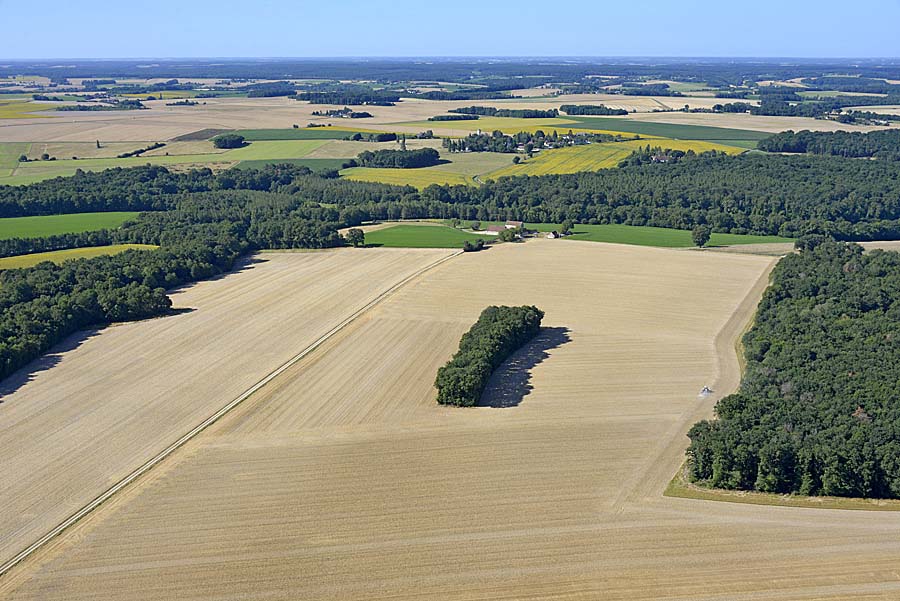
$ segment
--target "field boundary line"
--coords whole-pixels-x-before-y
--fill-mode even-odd
[[[76,523],[169,456],[280,375],[303,359],[358,318],[408,283],[441,264],[462,254],[461,249],[421,268],[377,295],[367,303],[277,368],[269,373],[231,401],[168,446],[162,451],[138,467],[40,538],[0,566],[1,577]]]

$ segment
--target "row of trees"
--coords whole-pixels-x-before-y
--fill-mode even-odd
[[[444,138],[441,145],[451,152],[487,152],[510,153],[521,150],[529,154],[535,149],[581,145],[595,143],[621,141],[634,138],[628,138],[618,135],[582,132],[574,133],[570,129],[568,133],[560,134],[555,130],[548,134],[541,130],[537,130],[533,132],[519,132],[513,135],[507,135],[498,129],[490,133],[472,133],[463,138],[456,139]]]
[[[900,160],[900,129],[892,129],[867,132],[849,132],[845,131],[827,132],[815,132],[804,130],[796,133],[790,130],[776,134],[760,141],[758,145],[758,149],[773,152],[806,153],[847,157],[868,157],[885,158],[891,160]]]
[[[535,306],[490,306],[482,312],[477,322],[462,337],[458,350],[448,363],[439,369],[435,382],[438,393],[437,400],[439,404],[462,406],[473,406],[478,402],[492,372],[519,348],[538,334],[544,313]]]
[[[388,150],[366,151],[359,154],[357,158],[358,164],[365,167],[400,168],[418,168],[432,166],[438,164],[440,157],[439,152],[431,147],[414,150]]]
[[[690,471],[694,480],[716,487],[782,493],[863,497],[900,497],[900,406],[897,402],[897,383],[900,379],[900,253],[876,251],[865,254],[858,245],[809,238],[803,241],[801,254],[785,257],[774,270],[771,285],[760,304],[754,325],[744,338],[746,372],[738,392],[719,401],[716,408],[718,420],[700,422],[690,430]]]
[[[618,109],[610,108],[604,105],[573,105],[568,104],[560,106],[560,110],[568,115],[589,115],[616,116],[627,115],[628,111],[624,109]]]
[[[474,114],[453,114],[451,115],[438,115],[428,118],[429,121],[464,121],[475,120],[479,119],[479,116]]]
[[[559,112],[556,108],[547,110],[535,109],[500,109],[493,107],[475,106],[452,109],[448,109],[450,113],[485,116],[519,118],[553,118],[558,117]]]
[[[327,91],[300,92],[296,94],[295,99],[309,102],[311,104],[324,104],[358,106],[359,105],[392,106],[399,101],[399,95],[395,93],[352,88]]]

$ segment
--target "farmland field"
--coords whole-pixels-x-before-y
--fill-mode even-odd
[[[233,133],[241,135],[248,141],[275,140],[342,140],[357,132],[363,132],[366,130],[352,129],[344,129],[337,127],[321,127],[311,128],[301,127],[294,129],[269,129],[247,130],[238,130]]]
[[[401,247],[414,248],[449,248],[460,249],[465,241],[474,241],[480,239],[487,241],[494,240],[495,236],[461,231],[450,227],[444,227],[413,225],[396,225],[391,227],[380,229],[366,233],[365,241],[367,246]]]
[[[61,215],[53,215],[29,217],[0,218],[0,239],[41,237],[60,234],[84,232],[118,227],[127,220],[136,216],[138,212],[97,212],[93,213],[77,213]]]
[[[33,266],[45,261],[50,261],[58,264],[69,260],[117,254],[129,250],[148,250],[158,248],[158,246],[142,244],[119,244],[106,246],[88,247],[29,254],[0,258],[0,270],[24,268]]]
[[[577,224],[572,235],[562,241],[576,240],[668,248],[688,248],[694,246],[690,231],[656,227],[613,224],[601,225]],[[449,227],[435,227],[431,224],[408,223],[389,225],[366,234],[366,243],[394,247],[426,248],[439,247],[459,248],[463,241],[481,238],[490,241],[493,236],[465,231]],[[792,247],[793,239],[776,236],[713,233],[709,243],[710,247],[738,245],[776,244],[789,246],[783,252],[789,252]],[[528,229],[540,232],[558,231],[561,224],[527,223]],[[485,221],[480,226],[497,225],[502,223]],[[468,226],[470,222],[463,222],[462,226]]]
[[[768,134],[756,131],[695,125],[660,123],[622,118],[579,116],[566,117],[575,123],[571,128],[591,130],[595,129],[634,133],[653,136],[686,140],[739,140],[756,141],[766,138]]]
[[[673,248],[686,248],[694,246],[690,231],[656,227],[613,224],[598,225],[576,224],[573,234],[563,240],[576,240]],[[709,246],[751,245],[760,244],[793,244],[793,239],[775,236],[728,234],[724,233],[712,233]],[[527,228],[542,232],[548,232],[560,229],[560,224],[537,224],[527,223]],[[499,222],[483,222],[484,225]]]
[[[6,177],[10,176],[19,164],[19,158],[22,154],[26,154],[30,149],[32,145],[29,143],[10,143],[6,144],[0,144],[0,178]]]
[[[378,182],[399,185],[409,185],[422,189],[432,184],[471,185],[479,183],[479,176],[486,176],[496,170],[512,165],[513,155],[508,153],[450,153],[441,149],[441,163],[430,167],[411,169],[373,168],[361,167],[347,169],[341,172],[343,176],[353,180]],[[327,146],[314,152],[309,156],[320,156],[329,150]],[[359,144],[361,143],[340,142],[332,144]]]
[[[3,381],[0,408],[0,490],[0,560],[6,560],[152,456],[404,277],[447,255],[447,251],[374,249],[303,253],[269,253],[225,277],[189,287],[173,295],[174,307],[193,310],[157,319],[129,323],[74,336],[45,357]]]
[[[73,175],[78,168],[84,171],[97,171],[117,167],[131,167],[149,164],[162,165],[205,165],[218,164],[224,168],[245,160],[271,160],[300,158],[329,141],[325,140],[281,140],[253,142],[244,147],[226,151],[195,154],[169,155],[148,155],[124,158],[82,159],[74,160],[70,159],[21,163],[12,175],[7,177],[0,177],[0,184],[21,185],[55,177]]]
[[[540,240],[457,257],[403,287],[193,441],[177,458],[72,530],[59,543],[0,584],[7,599],[80,600],[98,597],[148,601],[196,592],[197,599],[580,599],[696,601],[893,598],[899,590],[895,570],[900,558],[900,515],[718,503],[661,496],[683,457],[686,430],[697,418],[708,416],[715,398],[737,386],[739,372],[733,344],[757,304],[772,258]],[[546,311],[545,330],[492,379],[483,407],[464,410],[436,406],[431,381],[485,305],[534,303]],[[704,383],[716,390],[712,398],[696,397]]]
[[[0,119],[44,118],[51,117],[47,114],[41,114],[40,111],[46,111],[49,106],[36,103],[29,100],[7,99],[0,97]]]
[[[705,141],[662,139],[644,139],[632,141],[601,143],[542,151],[532,158],[487,174],[484,179],[494,179],[504,176],[527,175],[539,175],[563,173],[572,173],[616,167],[620,161],[628,157],[633,151],[650,145],[675,150],[702,152],[713,150],[736,154],[742,153],[744,149]]]

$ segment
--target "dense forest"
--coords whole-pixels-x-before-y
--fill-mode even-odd
[[[900,160],[900,129],[891,129],[868,132],[849,132],[845,131],[827,132],[815,132],[804,130],[796,133],[790,130],[776,134],[759,142],[758,149],[770,152],[803,153],[859,158],[864,157],[881,158],[896,161]]]
[[[426,167],[438,164],[440,157],[438,151],[432,148],[424,148],[415,150],[388,150],[366,151],[360,153],[356,159],[359,165],[366,167],[397,168],[405,169]]]
[[[715,487],[783,493],[864,497],[900,497],[900,405],[897,401],[900,361],[900,253],[877,251],[865,254],[858,245],[815,240],[803,245],[802,253],[785,257],[776,267],[753,326],[743,339],[747,366],[739,391],[720,400],[716,408],[718,420],[698,422],[690,431],[690,471],[695,480]]]
[[[553,118],[558,117],[559,113],[558,109],[550,109],[546,110],[536,109],[500,109],[493,107],[475,106],[449,109],[448,112],[457,114],[487,116],[498,117],[521,118]]]
[[[439,369],[435,382],[438,393],[437,400],[440,404],[460,406],[474,406],[479,400],[493,371],[518,349],[538,334],[544,313],[535,306],[490,306],[483,311],[478,320],[462,337],[457,351],[448,363]]]

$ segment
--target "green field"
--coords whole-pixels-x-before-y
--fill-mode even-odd
[[[225,164],[256,160],[277,160],[301,158],[313,150],[328,142],[327,140],[279,140],[254,142],[243,147],[219,153],[143,156],[124,158],[72,159],[64,159],[52,161],[33,161],[26,163],[19,163],[13,175],[4,177],[0,171],[0,184],[21,185],[56,177],[73,175],[78,168],[84,171],[97,171],[117,167],[134,167],[148,164],[161,165],[196,165]]]
[[[678,248],[685,248],[694,246],[690,231],[645,226],[611,225],[577,225],[574,230],[575,234],[565,239],[659,247]],[[793,240],[776,236],[764,236],[712,233],[709,246],[720,246],[788,242],[793,242]]]
[[[27,154],[31,147],[31,143],[5,143],[0,145],[0,178],[11,176],[18,165],[19,161],[19,157],[23,154]]]
[[[496,239],[496,237],[465,232],[451,227],[430,225],[407,225],[403,224],[366,233],[365,240],[367,246],[423,248],[461,248],[465,241],[474,241],[480,238],[487,242]]]
[[[21,238],[34,238],[60,234],[86,232],[118,227],[124,222],[137,216],[138,212],[97,212],[93,213],[81,213],[57,215],[4,218],[0,218],[0,239]]]
[[[23,255],[11,257],[0,258],[0,270],[23,268],[31,267],[45,261],[50,261],[58,264],[70,259],[90,258],[104,255],[117,254],[129,250],[149,250],[159,248],[153,245],[137,244],[122,244],[116,245],[81,248]]]
[[[574,234],[564,240],[575,240],[674,248],[686,248],[694,246],[690,231],[656,227],[613,224],[599,225],[579,224],[574,227]],[[792,239],[775,236],[766,236],[712,233],[709,246],[718,246],[793,242]],[[561,224],[525,224],[528,228],[543,232],[558,230]]]
[[[561,174],[582,172],[617,167],[618,163],[629,156],[636,150],[650,146],[658,146],[668,149],[686,151],[691,150],[698,153],[714,150],[734,154],[742,153],[744,149],[732,146],[726,146],[707,141],[695,140],[654,139],[631,140],[623,142],[611,142],[569,147],[542,151],[534,157],[486,174],[482,179],[496,179],[504,176]]]
[[[447,225],[443,227],[411,223],[398,225],[366,233],[366,245],[394,247],[429,248],[460,248],[465,240],[473,241],[479,238],[489,241],[497,239],[493,236],[455,229]],[[690,231],[644,226],[614,225],[575,225],[574,234],[562,240],[575,240],[672,248],[689,248],[694,246]],[[763,236],[713,233],[710,242],[710,246],[720,246],[771,243],[791,243],[792,239],[775,236]],[[542,232],[548,232],[560,229],[560,224],[536,224],[527,223],[526,228]],[[502,222],[481,222],[481,226],[497,225]],[[461,224],[467,228],[470,222],[465,221]]]
[[[49,118],[51,115],[43,114],[38,114],[39,111],[45,111],[54,107],[38,103],[28,100],[20,100],[3,97],[0,100],[0,119],[41,118]]]
[[[625,132],[660,137],[684,140],[703,140],[707,141],[732,140],[756,141],[769,137],[769,133],[747,130],[695,125],[660,123],[635,120],[624,118],[572,116],[566,118],[577,123],[570,126],[574,129],[590,129]]]
[[[248,141],[295,140],[342,140],[358,132],[334,127],[319,127],[317,128],[277,129],[260,129],[238,130],[233,133],[241,135]],[[366,133],[361,131],[358,133]]]

